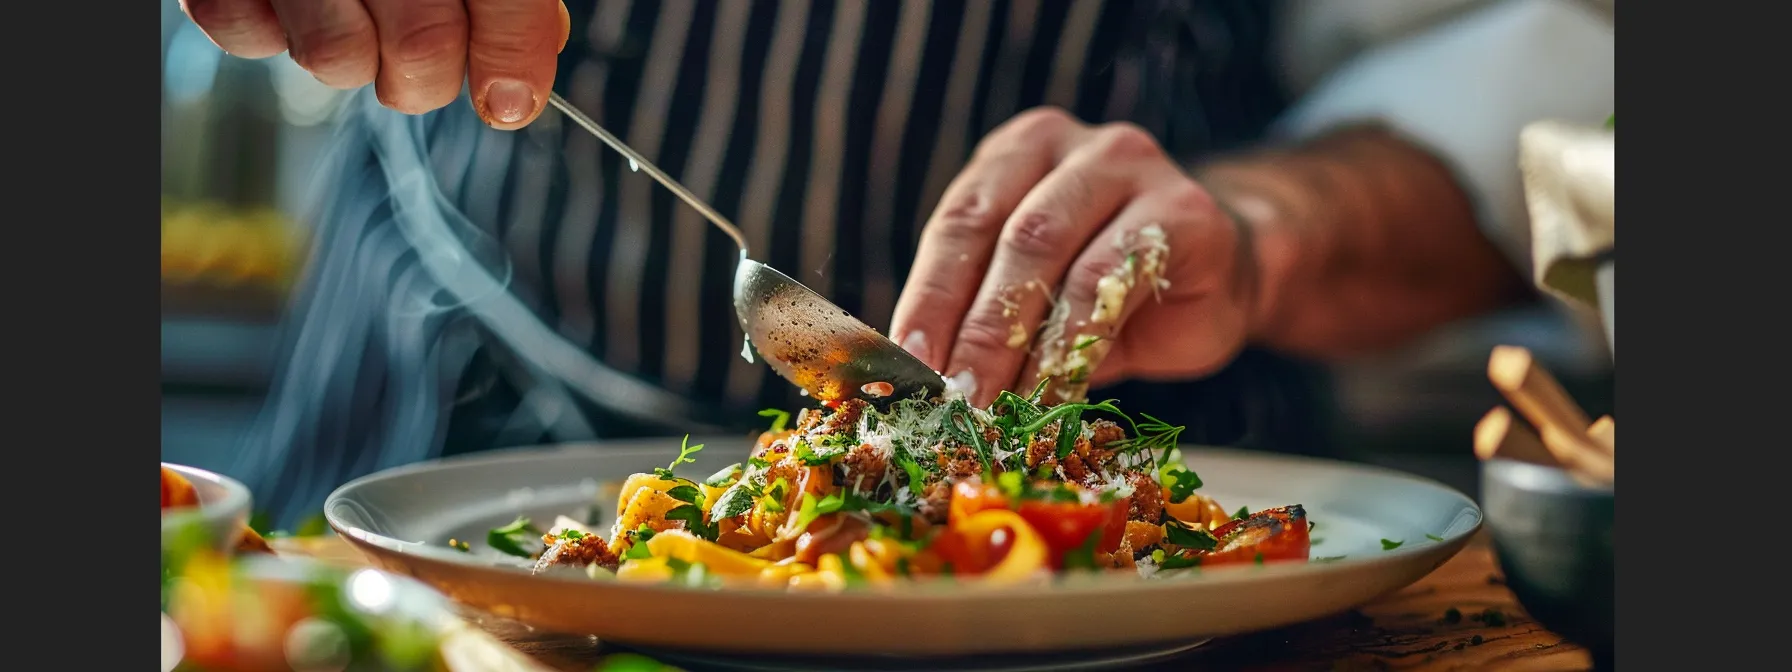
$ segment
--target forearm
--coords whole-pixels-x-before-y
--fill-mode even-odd
[[[1296,148],[1260,152],[1219,161],[1196,172],[1201,181],[1246,229],[1256,267],[1250,337],[1254,343],[1303,356],[1333,359],[1394,347],[1439,325],[1510,303],[1530,292],[1518,273],[1476,226],[1474,207],[1444,163],[1381,127],[1358,127],[1338,131]]]

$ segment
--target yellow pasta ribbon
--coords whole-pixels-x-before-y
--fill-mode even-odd
[[[701,563],[710,571],[721,575],[738,576],[757,576],[772,563],[722,546],[695,536],[684,530],[669,530],[655,534],[647,543],[647,547],[655,558],[673,558],[689,563]]]

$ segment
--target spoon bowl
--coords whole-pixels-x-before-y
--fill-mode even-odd
[[[735,277],[733,303],[748,342],[775,372],[821,401],[837,401],[849,398],[861,398],[881,408],[898,399],[942,395],[946,386],[940,375],[869,326],[825,298],[782,273],[749,258],[744,235],[731,222],[668,175],[555,93],[550,95],[550,103],[569,118],[630,160],[631,164],[673,192],[734,240],[741,253]]]
[[[938,396],[946,386],[939,374],[877,331],[817,293],[770,267],[743,257],[736,271],[733,303],[749,343],[775,372],[824,402],[858,397],[882,408],[896,399]]]

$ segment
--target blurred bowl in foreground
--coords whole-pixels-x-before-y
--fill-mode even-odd
[[[162,510],[162,546],[165,552],[171,547],[186,545],[182,536],[202,532],[209,539],[206,545],[228,554],[242,540],[250,515],[251,495],[246,486],[235,480],[206,470],[163,462],[161,466],[187,479],[196,493],[201,505],[197,508],[171,508]]]
[[[1542,625],[1590,650],[1596,669],[1611,669],[1614,637],[1614,561],[1613,528],[1616,495],[1612,487],[1591,487],[1576,481],[1564,470],[1497,458],[1482,464],[1482,496],[1486,519],[1507,584],[1527,612]]]

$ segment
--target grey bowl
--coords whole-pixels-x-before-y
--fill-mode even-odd
[[[1507,460],[1490,460],[1482,467],[1482,496],[1486,519],[1507,584],[1529,615],[1550,630],[1589,649],[1597,669],[1611,669],[1614,634],[1614,567],[1613,532],[1615,493],[1611,487],[1590,487],[1577,482],[1563,470]]]

